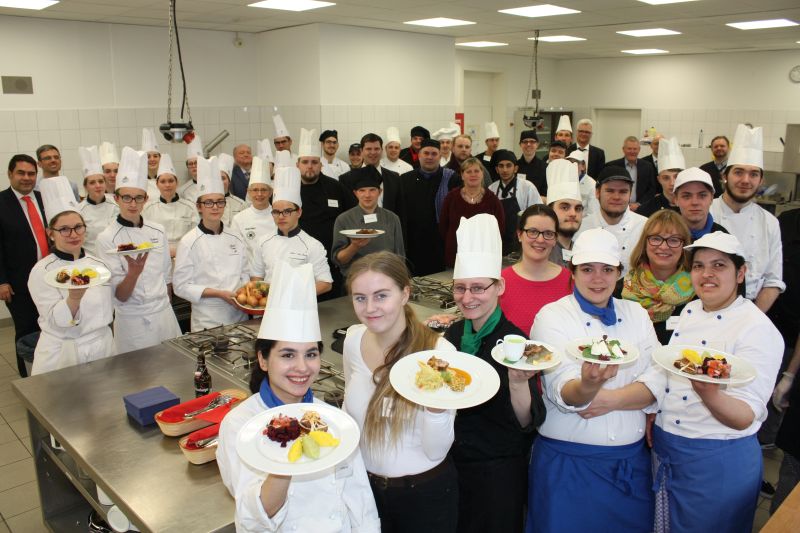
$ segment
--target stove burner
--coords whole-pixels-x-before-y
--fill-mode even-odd
[[[226,338],[221,336],[217,336],[211,343],[213,351],[217,353],[227,352],[229,347],[230,341]]]
[[[418,302],[429,302],[434,304],[439,308],[445,309],[453,307],[455,304],[451,285],[433,278],[421,276],[412,279],[412,298]]]
[[[344,392],[340,390],[334,390],[330,391],[326,391],[323,395],[323,401],[327,403],[336,407],[341,408],[343,404]]]

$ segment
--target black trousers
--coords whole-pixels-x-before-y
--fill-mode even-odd
[[[15,293],[12,297],[12,301],[5,303],[12,317],[15,330],[15,343],[22,337],[26,335],[40,330],[38,323],[38,311],[26,287],[24,290],[18,290],[14,288]],[[24,363],[24,359],[17,353],[17,360],[18,370],[20,377],[27,377],[27,371]]]

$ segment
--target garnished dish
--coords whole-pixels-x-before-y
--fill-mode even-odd
[[[384,234],[386,231],[377,229],[370,228],[359,228],[361,229],[340,230],[340,233],[350,238],[355,238],[368,239],[377,237]]]
[[[80,288],[82,289],[104,284],[110,279],[110,272],[105,268],[101,266],[83,267],[79,265],[70,269],[66,268],[50,271],[45,274],[45,281],[50,285],[58,289]]]
[[[622,360],[627,352],[622,349],[620,341],[616,339],[609,339],[607,335],[603,335],[601,339],[594,341],[590,344],[580,345],[578,347],[584,357],[601,361]]]
[[[366,235],[377,234],[379,230],[367,228],[362,228],[364,229],[358,229],[356,233],[360,235]]]
[[[686,348],[681,351],[681,358],[674,361],[674,366],[683,372],[692,375],[704,374],[713,378],[729,378],[731,374],[731,365],[727,360],[725,356],[720,354],[714,354],[705,350],[701,353],[694,349]]]
[[[452,368],[446,360],[432,356],[425,362],[417,361],[420,368],[415,377],[415,383],[420,389],[428,391],[434,391],[446,385],[451,390],[455,392],[463,392],[472,380],[471,376],[466,372],[456,368]]]
[[[284,449],[288,442],[294,441],[288,452],[288,460],[293,463],[299,460],[304,455],[313,461],[320,458],[320,447],[337,447],[340,441],[328,433],[328,426],[322,419],[319,413],[315,411],[306,411],[300,420],[296,418],[280,414],[272,418],[263,432],[271,441],[278,442]]]
[[[269,290],[269,283],[262,281],[250,281],[235,291],[235,295],[236,303],[239,308],[245,312],[251,314],[263,314],[267,302]]]
[[[737,385],[747,383],[753,380],[757,373],[755,367],[744,358],[707,346],[677,345],[660,346],[653,351],[652,360],[660,367],[672,374],[695,381],[700,381],[722,385]]]
[[[88,286],[92,279],[97,278],[98,272],[91,268],[85,268],[81,270],[73,267],[72,271],[65,269],[60,271],[56,274],[55,279],[58,283],[66,284],[68,282],[74,286]]]
[[[491,351],[491,355],[494,360],[499,363],[510,368],[529,371],[544,370],[554,367],[561,363],[561,357],[552,346],[539,341],[527,340],[524,350],[522,358],[516,362],[506,359],[502,345],[495,346]]]
[[[565,352],[570,355],[582,361],[592,363],[616,365],[625,364],[636,360],[639,356],[639,352],[636,346],[623,340],[611,338],[606,333],[598,337],[591,337],[574,339],[565,345]]]
[[[147,253],[160,247],[160,245],[149,241],[146,241],[138,244],[131,242],[118,244],[116,248],[108,251],[107,253],[123,255],[135,255],[141,253]]]
[[[263,430],[263,434],[273,441],[279,443],[281,447],[286,447],[287,443],[297,439],[301,434],[301,429],[298,420],[295,418],[283,415],[278,415],[271,419],[267,427]]]

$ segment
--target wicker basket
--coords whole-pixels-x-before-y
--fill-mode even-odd
[[[174,437],[188,434],[208,426],[213,425],[213,423],[199,418],[192,418],[177,422],[166,422],[161,420],[162,410],[155,415],[156,421],[163,434],[167,436]],[[239,389],[226,389],[219,391],[220,394],[233,396],[241,401],[245,399],[250,395],[246,391]]]

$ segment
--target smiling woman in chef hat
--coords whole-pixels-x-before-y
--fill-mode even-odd
[[[86,225],[80,214],[68,179],[63,176],[42,180],[41,190],[45,213],[48,223],[47,234],[53,244],[50,255],[43,257],[32,269],[28,283],[30,294],[37,307],[41,334],[35,350],[32,375],[46,372],[98,359],[112,355],[113,343],[112,335],[108,325],[113,319],[113,313],[111,286],[106,284],[89,288],[73,288],[70,279],[64,283],[64,289],[58,289],[44,282],[45,276],[54,272],[93,269],[95,277],[99,268],[107,271],[106,266],[98,259],[85,253],[82,247],[86,232]]]
[[[569,341],[579,338],[601,339],[604,334],[638,348],[640,355],[636,361],[623,365],[605,365],[580,362],[566,356],[560,365],[545,374],[543,381],[547,416],[539,431],[539,437],[533,447],[529,476],[527,532],[568,531],[593,531],[601,524],[614,531],[649,531],[652,526],[653,510],[652,478],[649,453],[645,445],[645,413],[640,410],[598,410],[593,417],[584,417],[582,412],[588,408],[596,408],[608,391],[630,384],[649,367],[653,349],[659,345],[652,323],[646,311],[636,302],[611,297],[622,270],[620,246],[615,236],[601,228],[584,231],[576,240],[570,264],[574,285],[573,293],[543,307],[536,317],[531,332],[531,338],[546,342],[562,353]],[[575,494],[585,494],[586,498],[574,498]]]
[[[281,260],[276,266],[271,282],[270,294],[255,346],[258,360],[251,376],[250,388],[254,394],[224,418],[220,430],[216,456],[223,482],[236,501],[236,529],[241,532],[286,531],[321,532],[380,531],[380,524],[361,455],[357,449],[343,464],[317,474],[306,476],[282,476],[256,471],[241,461],[236,452],[236,436],[247,421],[267,409],[287,404],[316,402],[310,389],[319,372],[322,347],[312,265],[305,264],[295,268]]]

